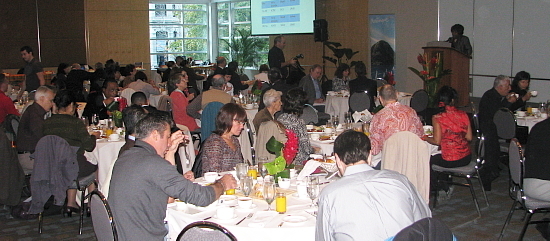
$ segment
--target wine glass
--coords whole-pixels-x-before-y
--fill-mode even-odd
[[[311,207],[315,207],[314,199],[316,199],[319,193],[319,180],[317,176],[308,176],[307,179],[307,192],[309,197],[312,201]]]
[[[240,181],[241,180],[246,176],[247,176],[248,172],[248,165],[245,163],[237,163],[236,167],[236,171],[237,177]]]
[[[92,119],[92,123],[95,127],[96,126],[99,124],[99,118],[97,114],[93,114]]]
[[[268,174],[267,167],[264,165],[269,162],[267,157],[260,157],[258,163],[258,171],[259,171],[262,178],[266,178],[264,177]]]
[[[268,203],[268,209],[265,211],[270,211],[272,210],[270,204],[274,201],[276,190],[275,184],[272,177],[270,176],[266,176],[267,181],[266,179],[264,182],[264,188],[263,193],[265,201]],[[270,177],[272,178],[267,178]]]
[[[249,196],[252,190],[253,186],[253,178],[249,176],[245,176],[241,181],[241,189],[244,195],[247,197]]]

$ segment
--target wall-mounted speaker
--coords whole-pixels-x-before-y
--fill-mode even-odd
[[[318,20],[313,20],[314,32],[314,41],[317,42],[323,42],[328,40],[328,22],[324,19],[316,19]]]

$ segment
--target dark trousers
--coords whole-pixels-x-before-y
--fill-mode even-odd
[[[471,154],[464,157],[458,160],[452,161],[448,161],[443,159],[441,154],[431,156],[430,161],[430,165],[436,165],[447,168],[452,168],[465,166],[469,164],[472,158]],[[431,169],[431,178],[430,176],[432,190],[437,190],[442,189],[446,191],[448,190],[448,186],[446,182],[452,181],[449,176],[442,173],[436,172]],[[439,180],[443,181],[439,184]]]

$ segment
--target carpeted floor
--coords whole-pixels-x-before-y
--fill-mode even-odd
[[[459,240],[497,240],[504,222],[512,203],[508,193],[508,176],[507,171],[503,170],[500,177],[493,183],[493,190],[488,195],[490,207],[487,208],[478,183],[474,181],[483,217],[478,217],[471,195],[467,187],[456,187],[450,199],[441,200],[433,213],[434,217],[438,218],[448,225]],[[45,217],[44,222],[43,234],[38,234],[38,220],[18,220],[10,217],[8,210],[0,208],[0,240],[4,241],[19,240],[25,241],[36,240],[95,240],[91,219],[85,217],[84,222],[83,234],[78,236],[78,217],[74,215],[70,218],[60,215]],[[523,224],[521,220],[524,212],[516,211],[505,233],[504,240],[516,240]],[[528,229],[524,240],[544,240],[532,224]],[[544,214],[537,214],[533,216],[533,220],[543,219]]]

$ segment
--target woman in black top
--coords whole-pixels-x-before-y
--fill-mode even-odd
[[[519,71],[515,76],[513,80],[511,85],[511,89],[510,93],[515,93],[519,95],[519,96],[516,102],[511,104],[509,110],[514,111],[521,108],[521,109],[525,109],[526,103],[526,102],[530,100],[531,96],[531,94],[529,90],[530,80],[530,75],[528,72],[524,71]]]

